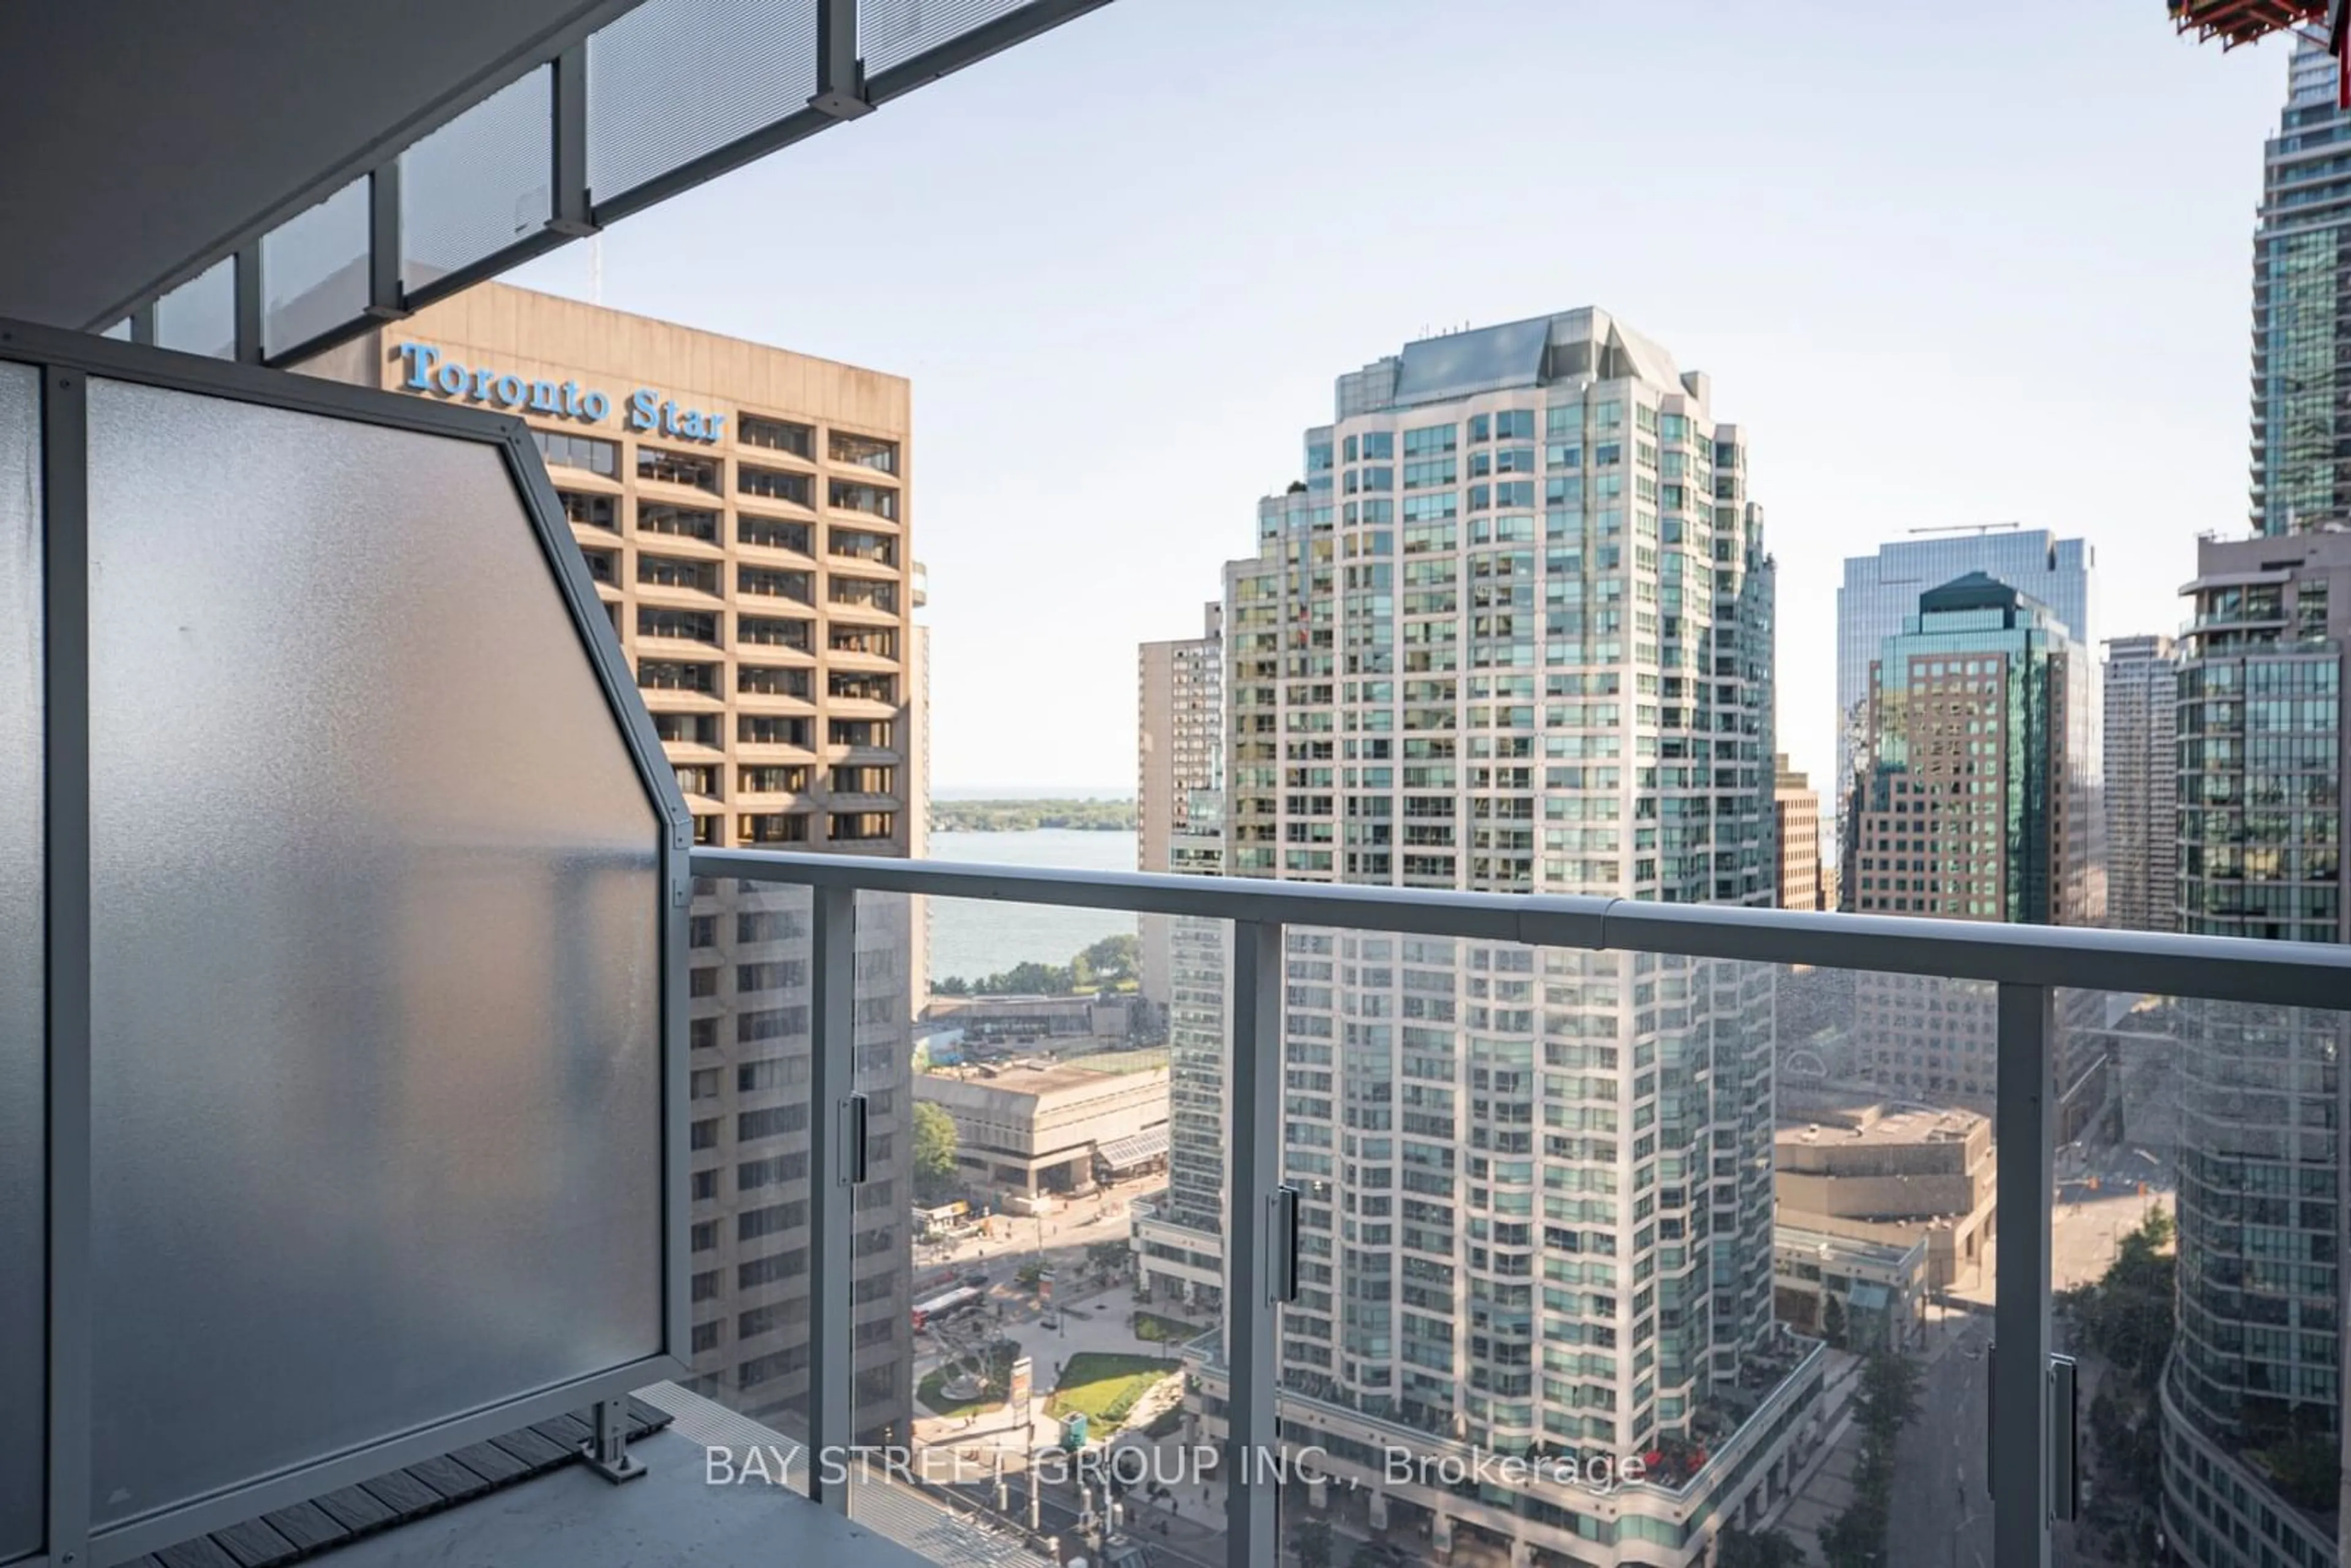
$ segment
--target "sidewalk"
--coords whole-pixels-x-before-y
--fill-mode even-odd
[[[1759,1529],[1783,1529],[1808,1554],[1808,1561],[1818,1558],[1817,1535],[1852,1501],[1853,1475],[1859,1459],[1858,1442],[1849,1441],[1854,1425],[1854,1404],[1865,1364],[1858,1357],[1850,1357],[1823,1387],[1820,1418],[1823,1439],[1778,1505],[1760,1521]]]

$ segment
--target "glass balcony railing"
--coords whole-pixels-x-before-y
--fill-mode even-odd
[[[2350,1037],[2351,951],[2280,944],[1699,906],[992,868],[723,851],[695,856],[704,875],[831,889],[832,919],[852,920],[847,893],[981,900],[999,930],[1140,915],[1143,1005],[1011,995],[934,999],[911,1096],[949,1113],[958,1143],[943,1166],[915,1143],[916,1227],[905,1255],[915,1333],[900,1474],[854,1479],[841,1504],[962,1513],[1036,1552],[1144,1561],[1713,1564],[1774,1533],[1832,1563],[2162,1562],[2201,1531],[2246,1531],[2312,1560],[2332,1540],[2340,1418],[2336,1066]],[[820,1297],[851,1276],[818,1260]]]

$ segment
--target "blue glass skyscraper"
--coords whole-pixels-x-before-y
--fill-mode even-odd
[[[1838,768],[1831,795],[1841,801],[1849,792],[1856,757],[1866,756],[1866,737],[1861,731],[1870,694],[1870,668],[1886,639],[1904,632],[1907,620],[1918,614],[1920,594],[1973,572],[1981,572],[2047,607],[2074,643],[2090,650],[2098,646],[2092,579],[2093,549],[2084,539],[2060,539],[2047,529],[1998,529],[1896,541],[1882,546],[1875,555],[1847,559],[1838,597]]]
[[[2351,323],[2344,292],[2351,275],[2351,181],[2343,178],[2344,152],[2351,141],[2351,112],[2337,108],[2337,67],[2323,46],[2305,43],[2292,61],[2289,98],[2277,135],[2265,144],[2262,203],[2255,237],[2252,433],[2252,473],[2251,517],[2255,532],[2275,536],[2351,520],[2351,449],[2341,439],[2351,433],[2351,379],[2338,368],[2337,340]]]

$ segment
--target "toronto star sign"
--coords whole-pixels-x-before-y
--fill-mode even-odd
[[[434,394],[522,413],[539,413],[600,424],[611,414],[611,400],[604,392],[583,388],[575,381],[535,380],[496,370],[470,367],[444,356],[439,349],[414,341],[397,344],[393,355],[403,363],[402,390]],[[651,389],[638,389],[630,395],[622,408],[622,419],[626,429],[709,443],[720,440],[726,415],[684,408]]]

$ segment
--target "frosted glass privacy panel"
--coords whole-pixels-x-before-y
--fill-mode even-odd
[[[0,362],[0,1562],[29,1552],[42,1544],[44,1416],[45,1228],[45,968],[42,538],[38,373],[27,367]]]
[[[662,1349],[657,819],[496,447],[101,381],[91,387],[95,1511],[109,1524],[480,1406],[655,1354]]]
[[[647,0],[589,37],[587,47],[589,92],[587,136],[588,183],[600,201],[617,197],[778,120],[803,110],[817,89],[816,0]]]

